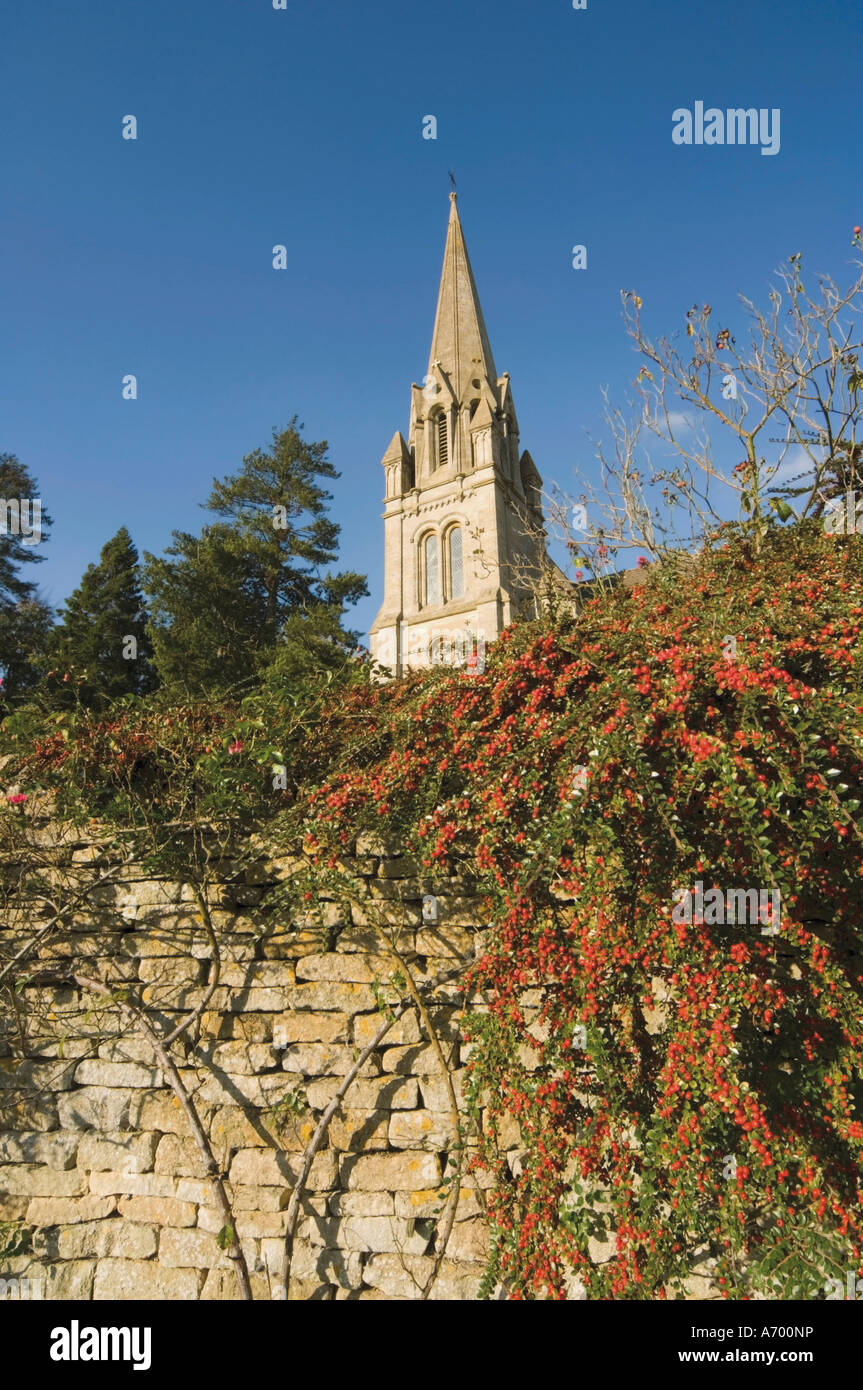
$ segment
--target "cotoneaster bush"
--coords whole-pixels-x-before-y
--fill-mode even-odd
[[[487,1142],[478,1161],[496,1176],[489,1205],[496,1230],[496,1268],[516,1297],[563,1297],[577,1275],[591,1297],[656,1298],[680,1292],[696,1261],[728,1297],[823,1296],[825,1278],[861,1264],[863,1044],[861,937],[861,635],[863,568],[858,543],[809,532],[773,533],[756,564],[739,540],[701,556],[687,575],[652,575],[649,586],[591,602],[569,630],[510,632],[499,642],[484,676],[430,677],[427,692],[397,711],[386,754],[330,777],[302,811],[323,867],[362,823],[384,822],[409,835],[429,874],[469,860],[487,898],[494,943],[473,973],[491,1008],[472,1019],[471,1088],[520,1125],[525,1150],[514,1175]],[[759,925],[672,921],[673,892],[701,880],[705,887],[780,890],[780,934],[763,936]],[[543,1000],[539,1020],[527,1026],[523,1000],[539,986]],[[589,1256],[598,1237],[612,1257],[595,1266]],[[737,637],[737,660],[724,657],[730,635]]]

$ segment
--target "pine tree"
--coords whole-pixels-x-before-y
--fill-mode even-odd
[[[0,454],[0,671],[2,678],[0,689],[0,710],[26,695],[39,679],[39,662],[51,624],[51,609],[40,599],[36,584],[21,578],[21,565],[40,562],[45,558],[37,550],[51,524],[51,518],[41,510],[38,484],[14,454]]]
[[[327,456],[327,442],[305,442],[295,416],[283,432],[274,431],[271,447],[247,455],[239,472],[215,483],[205,508],[221,519],[205,527],[199,539],[180,531],[162,560],[146,555],[146,582],[153,616],[151,630],[158,668],[163,680],[196,691],[255,683],[302,619],[321,633],[321,639],[297,650],[297,659],[313,664],[343,659],[354,638],[339,626],[345,606],[368,593],[364,577],[355,573],[327,574],[321,569],[337,560],[339,528],[326,514],[331,495],[319,482],[340,477]]]
[[[53,671],[49,673],[48,698],[52,704],[68,705],[78,701],[88,707],[102,708],[121,695],[146,693],[154,684],[150,642],[146,631],[147,615],[141,590],[138,553],[125,526],[102,549],[98,564],[91,564],[61,612],[61,620],[51,635],[48,651]]]

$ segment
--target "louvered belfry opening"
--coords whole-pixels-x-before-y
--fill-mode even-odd
[[[445,414],[441,413],[438,417],[437,425],[438,435],[438,466],[442,467],[446,465],[448,461],[448,448],[447,425]]]

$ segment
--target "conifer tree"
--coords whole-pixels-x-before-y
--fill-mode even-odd
[[[121,695],[146,693],[154,684],[150,642],[146,632],[147,615],[141,590],[138,552],[127,529],[123,526],[102,548],[99,563],[89,565],[80,583],[67,602],[48,644],[48,655],[53,669],[49,674],[49,698],[53,704],[68,705],[78,700],[87,707],[101,708]]]
[[[303,643],[297,654],[298,665],[337,664],[353,646],[355,638],[340,627],[344,608],[368,592],[364,577],[355,573],[329,574],[322,569],[337,560],[339,528],[326,514],[331,495],[320,483],[340,476],[328,458],[326,442],[304,441],[295,415],[284,431],[274,430],[271,446],[247,454],[239,471],[214,484],[205,508],[220,519],[205,527],[200,537],[175,531],[174,542],[161,560],[146,554],[145,584],[152,610],[151,633],[161,679],[195,692],[254,683],[294,636],[300,621],[306,633],[319,632],[319,641]]]

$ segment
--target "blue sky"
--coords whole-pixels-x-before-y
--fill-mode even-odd
[[[619,290],[634,287],[643,298],[645,323],[654,335],[680,328],[691,303],[713,303],[717,322],[736,324],[739,291],[763,302],[773,269],[799,250],[810,268],[850,281],[850,228],[862,219],[858,153],[860,16],[854,0],[730,0],[713,6],[685,1],[588,0],[587,11],[573,11],[571,0],[289,1],[284,12],[267,0],[45,0],[7,8],[2,27],[0,114],[3,129],[0,282],[5,363],[0,378],[0,451],[16,452],[35,474],[55,527],[38,574],[48,600],[60,606],[109,536],[125,523],[141,550],[162,551],[173,528],[200,529],[208,487],[297,413],[311,439],[325,438],[342,477],[334,486],[333,516],[342,526],[341,565],[368,573],[371,597],[352,612],[351,625],[367,630],[382,592],[382,456],[396,428],[407,432],[410,386],[426,369],[448,212],[449,168],[457,174],[460,210],[498,369],[510,371],[521,432],[545,480],[574,491],[573,467],[590,468],[604,385],[621,401],[638,365],[621,324]],[[781,108],[781,150],[769,158],[756,147],[681,147],[671,142],[672,110],[700,101],[721,107]],[[122,401],[121,378],[137,375],[139,400]],[[571,247],[588,246],[588,270],[573,271]],[[120,138],[127,113],[139,119],[137,142]],[[271,268],[275,243],[288,246],[288,269]],[[421,138],[427,114],[438,117],[438,140]]]

